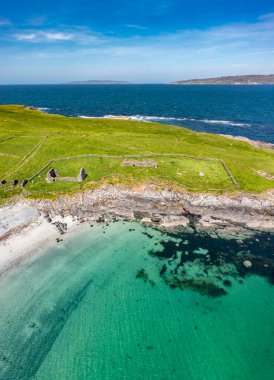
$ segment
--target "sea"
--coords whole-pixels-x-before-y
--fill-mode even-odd
[[[128,116],[135,120],[156,122],[186,127],[195,131],[242,136],[255,140],[259,140],[274,143],[274,85],[155,85],[143,84],[145,85],[28,85],[0,86],[0,104],[22,104],[39,108],[41,111],[75,117],[102,117],[119,115]]]
[[[207,234],[190,229],[165,232],[142,224],[113,217],[106,222],[86,222],[74,231],[61,236],[59,241],[50,241],[24,260],[18,262],[6,273],[0,277],[0,380],[242,380],[274,380],[274,235],[270,233],[256,233],[231,239],[213,234]],[[37,107],[46,112],[64,114],[69,116],[102,117],[106,115],[125,115],[142,120],[152,120],[215,133],[233,134],[273,142],[274,114],[274,86],[170,86],[166,85],[72,86],[0,86],[0,103],[24,104]],[[247,260],[253,264],[250,268],[242,264]]]

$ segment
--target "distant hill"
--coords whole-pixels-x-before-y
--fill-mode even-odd
[[[228,76],[212,78],[200,79],[195,79],[178,81],[170,83],[171,84],[185,85],[196,84],[230,84],[234,85],[243,84],[249,85],[266,84],[274,84],[274,74],[269,74],[271,75],[252,75],[232,76]]]
[[[106,80],[87,80],[85,81],[74,81],[66,83],[67,84],[84,84],[88,85],[97,84],[128,84],[129,82],[124,81]]]

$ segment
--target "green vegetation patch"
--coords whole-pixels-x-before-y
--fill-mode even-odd
[[[152,159],[157,164],[157,168],[143,167],[129,167],[121,165],[125,159],[119,157],[115,158],[91,157],[53,162],[50,166],[56,168],[61,176],[76,176],[80,168],[84,167],[88,174],[88,180],[96,182],[108,177],[117,176],[122,179],[124,178],[129,180],[138,182],[146,180],[165,180],[170,181],[192,190],[215,189],[221,189],[233,187],[234,185],[231,179],[228,175],[220,161],[205,161],[197,159],[181,157],[150,156],[146,158]],[[49,167],[47,167],[44,171],[37,176],[34,181],[42,187]],[[52,184],[46,186],[51,188]],[[59,183],[58,187],[62,187]]]
[[[1,179],[29,179],[35,176],[25,189],[0,190],[0,197],[7,197],[25,190],[31,196],[51,196],[64,192],[71,192],[86,186],[93,186],[104,181],[119,183],[160,182],[166,181],[194,191],[222,190],[235,187],[229,172],[238,184],[240,190],[252,192],[260,192],[274,187],[274,181],[260,176],[257,171],[264,171],[272,175],[274,174],[274,152],[269,149],[259,149],[243,141],[231,140],[221,136],[194,132],[181,127],[121,120],[68,118],[63,116],[45,114],[19,106],[0,106],[0,171]],[[86,169],[88,176],[84,183],[58,183],[46,184],[45,178],[48,168],[39,173],[47,164],[58,169],[61,176],[76,176],[81,166]],[[126,156],[136,155],[135,159],[151,159],[157,163],[158,168],[124,167],[122,163]],[[172,154],[180,155],[172,157]]]

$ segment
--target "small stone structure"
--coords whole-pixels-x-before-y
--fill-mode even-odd
[[[76,179],[77,182],[83,182],[87,176],[86,172],[84,168],[81,168],[79,173]]]
[[[83,182],[87,176],[86,172],[84,168],[81,168],[77,177],[60,177],[60,176],[57,170],[53,168],[51,168],[48,172],[46,178],[46,182],[48,183],[52,183],[57,181],[60,182]]]
[[[27,185],[28,181],[26,178],[25,180],[23,180],[21,185],[23,189],[26,185]]]
[[[59,174],[57,170],[53,168],[51,168],[48,172],[46,178],[46,182],[49,183],[55,182],[59,176]]]
[[[145,160],[141,161],[137,160],[125,160],[122,164],[122,166],[133,167],[144,167],[157,168],[157,166],[158,166],[156,162],[152,160]]]
[[[18,185],[20,181],[21,180],[16,179],[14,180],[2,180],[0,183],[0,187],[8,185],[12,185],[14,187]],[[28,180],[26,179],[22,181],[21,186],[22,188],[25,187],[28,182]]]

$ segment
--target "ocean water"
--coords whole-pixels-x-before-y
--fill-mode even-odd
[[[0,278],[0,378],[4,380],[84,380],[88,379],[105,380],[155,380],[272,380],[274,371],[274,304],[273,235],[256,236],[244,241],[223,240],[188,232],[163,233],[136,223],[119,220],[106,224],[98,223],[88,224],[69,235],[64,235],[62,242],[50,245]],[[245,258],[251,259],[254,265],[250,270],[241,265]]]
[[[122,115],[129,116],[136,120],[149,121],[188,127],[193,130],[221,134],[228,134],[247,137],[251,139],[274,143],[274,86],[270,85],[249,86],[209,85],[182,86],[162,85],[21,85],[19,86],[0,86],[0,104],[21,104],[38,107],[44,112],[55,113],[77,117],[102,117],[112,115]]]

